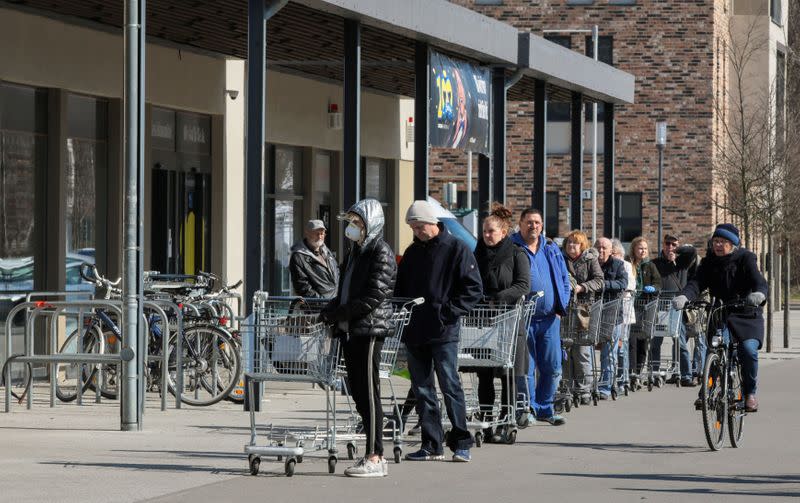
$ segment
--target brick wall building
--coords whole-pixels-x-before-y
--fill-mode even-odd
[[[635,233],[637,202],[640,195],[641,232],[655,247],[658,207],[658,154],[654,142],[656,120],[668,122],[668,142],[664,157],[664,232],[677,233],[686,242],[702,243],[713,227],[716,218],[711,195],[715,97],[724,87],[725,69],[721,41],[727,31],[726,22],[730,2],[723,0],[676,0],[667,2],[646,0],[452,0],[457,3],[535,34],[553,37],[542,30],[573,28],[587,29],[598,24],[601,41],[600,58],[611,58],[611,64],[636,76],[635,104],[616,107],[616,193],[624,198],[621,209],[625,228],[615,227],[615,235]],[[533,158],[533,104],[509,102],[507,114],[507,137],[508,203],[515,212],[530,204]],[[548,151],[547,174],[549,201],[558,200],[558,235],[569,232],[570,154]],[[464,189],[466,157],[462,152],[435,150],[431,153],[431,194],[438,195],[444,182],[455,181]],[[597,235],[603,234],[603,160],[601,154],[598,158],[597,197]],[[591,123],[587,123],[584,140],[584,189],[591,189]],[[557,34],[568,37],[572,49],[584,52],[588,43],[587,34]],[[584,200],[583,230],[591,235],[591,200]],[[548,115],[548,145],[552,144],[550,135],[560,131]],[[597,137],[602,146],[602,128]]]

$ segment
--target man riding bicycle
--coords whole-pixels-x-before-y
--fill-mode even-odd
[[[762,346],[764,334],[764,321],[761,307],[765,302],[768,289],[767,283],[757,266],[755,253],[740,247],[739,230],[733,224],[718,224],[714,231],[709,252],[701,262],[694,277],[690,279],[680,295],[673,300],[673,308],[681,310],[687,302],[697,299],[704,290],[708,289],[712,298],[717,302],[728,303],[740,299],[745,301],[748,307],[729,313],[724,329],[738,341],[738,354],[742,367],[742,387],[746,397],[745,408],[746,412],[757,412],[758,402],[756,397],[758,364],[758,351]],[[702,400],[698,399],[694,406],[702,405]]]

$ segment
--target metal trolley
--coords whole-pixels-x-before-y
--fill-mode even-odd
[[[572,346],[584,346],[594,348],[598,342],[600,333],[603,310],[602,298],[596,298],[588,294],[588,296],[575,296],[570,303],[565,317],[561,323],[561,340],[564,365],[569,365],[569,351]],[[554,407],[558,410],[570,411],[572,405],[579,406],[580,402],[576,379],[571,375],[562,379],[554,399]],[[592,370],[591,392],[595,405],[597,402],[597,377]],[[594,352],[592,354],[591,360],[594,368]]]
[[[643,383],[648,382],[648,372],[649,364],[647,360],[652,334],[652,327],[655,322],[656,313],[658,306],[657,295],[638,292],[633,299],[634,321],[630,326],[628,331],[629,339],[630,391],[636,391],[641,388]],[[647,350],[643,353],[643,360],[639,361],[637,348],[641,345],[646,345]]]
[[[605,378],[602,374],[602,361],[599,366],[595,358],[597,346],[593,346],[592,364],[594,377],[593,382],[592,398],[595,406],[599,397],[598,390],[599,385],[609,385],[612,401],[617,399],[616,379],[618,362],[617,351],[613,345],[615,332],[622,322],[622,313],[623,299],[621,295],[604,294],[598,331],[598,345],[608,345],[610,365]]]
[[[512,379],[519,324],[527,304],[522,301],[514,305],[480,304],[472,309],[470,313],[461,317],[458,356],[459,371],[469,370],[468,377],[469,386],[465,386],[465,398],[469,428],[475,429],[474,437],[476,447],[483,444],[483,429],[503,426],[507,428],[505,439],[506,443],[513,444],[517,436],[516,425],[515,407],[516,397]],[[500,398],[500,403],[486,404],[479,404],[477,378],[474,370],[487,369],[498,369],[511,384],[506,390],[506,396]]]
[[[389,432],[393,445],[393,455],[395,464],[401,462],[403,450],[403,436],[404,426],[401,414],[401,410],[391,377],[396,367],[397,358],[402,342],[403,333],[410,320],[413,308],[425,302],[423,297],[413,299],[405,299],[395,298],[390,300],[393,310],[390,326],[392,331],[391,335],[385,338],[382,346],[378,371],[380,379],[388,384],[390,393],[389,397],[382,397],[382,400],[387,401],[391,412],[384,414],[384,432]],[[348,458],[352,459],[357,452],[357,448],[354,442],[350,441],[347,445]],[[340,363],[339,370],[340,378],[344,377],[347,369]],[[350,400],[350,394],[346,393],[350,411],[354,410]],[[346,379],[340,379],[346,390],[347,383]]]
[[[661,292],[654,302],[656,307],[650,306],[650,312],[645,314],[646,328],[649,332],[649,339],[647,357],[647,385],[649,391],[654,387],[661,387],[667,379],[673,378],[677,386],[680,386],[680,345],[679,341],[682,313],[672,308],[672,303],[675,293]],[[659,351],[661,357],[655,358],[653,351],[658,343],[658,350],[666,337],[672,340],[672,346],[670,351],[665,354]]]
[[[251,474],[258,474],[262,456],[276,456],[279,461],[285,456],[285,474],[292,477],[296,463],[301,463],[306,450],[328,450],[328,472],[334,474],[337,461],[337,437],[345,437],[354,432],[354,425],[346,424],[342,427],[337,425],[335,384],[339,357],[339,345],[337,340],[330,337],[329,328],[318,320],[318,309],[310,308],[302,299],[281,297],[269,298],[263,291],[254,294],[253,325],[255,340],[253,348],[255,366],[252,372],[245,373],[250,419],[250,442],[244,446]],[[324,427],[281,427],[267,424],[265,434],[268,444],[257,445],[256,404],[256,384],[263,382],[297,382],[312,383],[324,390],[326,399],[326,414]]]

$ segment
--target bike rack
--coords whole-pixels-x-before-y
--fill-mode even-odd
[[[33,351],[33,324],[38,316],[48,316],[50,320],[51,334],[56,334],[58,316],[67,308],[79,308],[78,318],[83,319],[83,309],[93,310],[99,307],[113,311],[121,319],[122,315],[121,302],[106,300],[88,300],[84,301],[23,302],[14,307],[8,314],[5,329],[7,361],[17,361],[25,363],[46,363],[50,365],[50,389],[51,393],[50,402],[51,407],[55,407],[55,367],[57,363],[105,364],[119,364],[124,361],[130,361],[134,356],[133,351],[122,350],[119,354],[112,355],[84,353],[66,354],[58,354],[56,349],[51,355],[36,355]],[[24,354],[11,356],[11,324],[16,315],[24,310],[28,311],[25,324],[24,341]],[[5,389],[5,412],[10,412],[11,394],[11,386],[7,385]],[[32,409],[32,392],[27,394],[27,408]],[[6,369],[5,381],[10,384],[10,364]],[[83,385],[83,372],[79,372],[79,391]],[[50,347],[52,352],[56,342],[55,337],[51,337]],[[30,296],[47,295],[47,292],[38,292]],[[77,394],[79,401],[82,393]],[[96,393],[99,393],[99,387],[96,387]]]
[[[176,363],[176,369],[182,368],[182,337],[179,335],[183,333],[183,313],[180,307],[176,303],[165,300],[152,300],[143,302],[143,308],[155,310],[164,322],[166,331],[162,334],[162,356],[157,356],[148,354],[145,361],[158,360],[162,361],[161,370],[161,410],[166,411],[167,394],[168,358],[167,360],[169,333],[169,319],[166,314],[165,307],[173,311],[176,315],[177,334]],[[175,398],[176,398],[175,408],[180,410],[183,381],[183,372],[176,372]]]

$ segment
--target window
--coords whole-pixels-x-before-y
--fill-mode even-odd
[[[108,101],[92,97],[70,94],[67,98],[67,126],[65,175],[66,209],[65,221],[66,229],[66,291],[94,289],[80,278],[79,271],[80,264],[84,262],[95,263],[95,251],[98,239],[97,233],[99,229],[97,223],[98,211],[102,211],[98,206],[98,178],[104,179],[108,169],[108,140],[107,136],[108,124]]]
[[[642,235],[642,193],[617,193],[616,215],[617,235],[620,240],[624,242],[630,242],[636,237]]]
[[[613,66],[613,36],[598,36],[598,60],[609,65]],[[591,34],[585,37],[585,53],[589,58],[594,58],[594,48]]]
[[[475,5],[501,5],[503,4],[503,0],[475,0]]]
[[[567,0],[567,5],[590,5],[594,3],[594,0]]]
[[[636,0],[609,0],[609,4],[612,5],[634,5],[636,4]]]
[[[785,109],[786,105],[785,100],[786,72],[786,56],[780,49],[776,54],[776,68],[775,111],[776,137],[777,146],[779,151],[783,148],[784,144],[785,126]]]
[[[37,175],[46,169],[47,155],[47,90],[8,84],[0,84],[0,291],[30,291],[34,289],[34,263],[37,223],[35,218],[37,184],[41,182]],[[5,305],[7,299],[0,294],[0,322],[5,322],[5,317],[12,304]]]
[[[568,35],[557,35],[545,34],[544,38],[549,41],[562,46],[568,49],[571,49],[571,37]]]
[[[559,213],[560,209],[559,204],[559,193],[555,191],[546,192],[545,210],[546,215],[545,230],[545,235],[550,238],[556,238],[559,234]]]
[[[265,267],[268,272],[270,293],[274,295],[291,295],[291,284],[289,270],[290,249],[302,237],[303,191],[302,169],[303,163],[302,149],[298,147],[276,146],[271,149],[270,163],[271,173],[267,207],[268,215],[268,234],[272,243],[269,249],[269,264]]]
[[[770,16],[773,22],[778,25],[782,26],[782,4],[781,0],[770,0]]]
[[[362,158],[361,185],[362,198],[375,198],[380,202],[384,213],[384,238],[391,246],[395,245],[393,238],[392,225],[392,208],[389,188],[390,170],[390,165],[389,160],[373,158]]]

